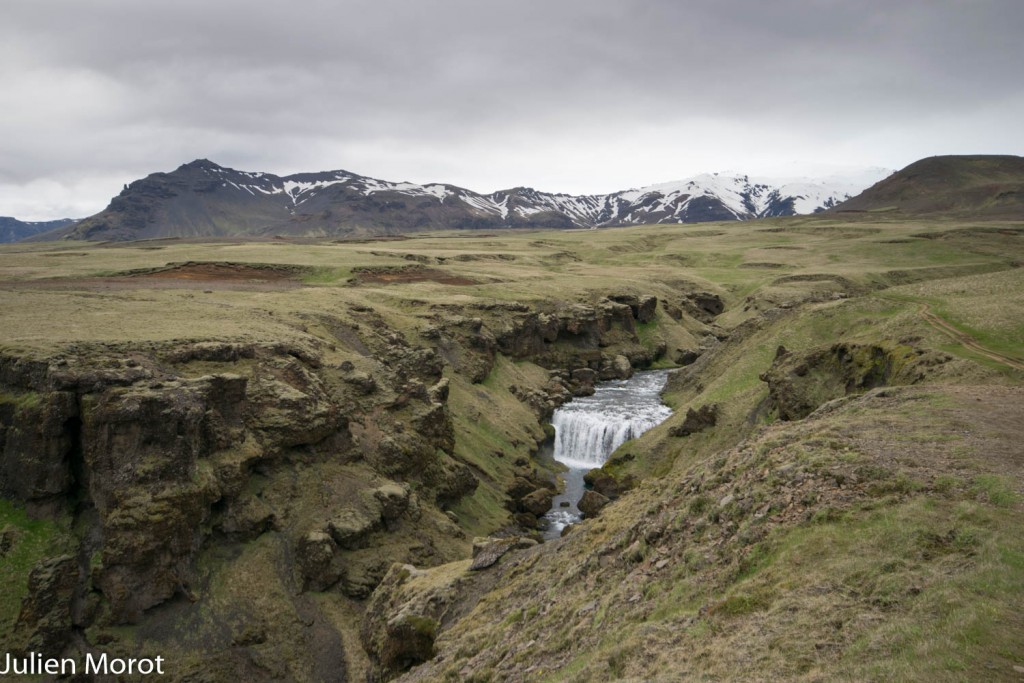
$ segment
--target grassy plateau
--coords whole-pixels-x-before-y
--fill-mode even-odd
[[[380,355],[367,330],[400,335],[411,348],[436,348],[443,360],[454,441],[450,459],[472,473],[479,485],[461,497],[429,499],[417,479],[397,477],[422,497],[422,514],[344,556],[349,577],[380,576],[393,560],[426,570],[395,589],[393,604],[430,622],[431,652],[386,675],[417,681],[1021,680],[1024,675],[1024,273],[1024,223],[861,214],[591,230],[429,233],[401,239],[323,242],[287,239],[15,244],[0,247],[0,353],[28,361],[154,354],[176,345],[203,343],[279,343],[319,349],[325,378],[345,366],[376,375]],[[559,539],[510,552],[489,570],[470,571],[471,538],[512,532],[507,487],[529,469],[554,479],[534,457],[545,428],[524,393],[549,386],[553,361],[497,352],[476,378],[466,347],[444,347],[434,328],[485,329],[484,339],[500,337],[515,306],[555,312],[622,294],[656,296],[654,319],[637,325],[629,343],[657,352],[653,367],[678,367],[682,351],[698,352],[670,378],[663,399],[676,411],[668,421],[618,450],[604,473],[633,487]],[[90,621],[81,636],[142,653],[177,647],[201,664],[203,646],[242,657],[254,679],[318,680],[294,648],[322,646],[342,652],[347,679],[364,681],[380,663],[359,645],[367,599],[297,584],[280,558],[291,556],[291,521],[264,528],[256,538],[206,534],[193,560],[199,576],[191,595],[152,607],[130,625]],[[20,642],[18,619],[32,570],[40,561],[87,546],[75,502],[44,510],[0,499],[0,572],[6,587],[0,605],[0,641]],[[371,459],[319,460],[294,452],[291,490],[349,499],[380,485],[385,469]],[[244,493],[287,520],[314,518],[319,502],[275,492],[274,475],[256,470]],[[176,370],[191,380],[227,371],[245,375],[255,361],[196,359]],[[0,386],[0,416],[35,410],[42,399],[20,388]],[[366,407],[352,433],[366,443],[379,438],[369,419],[381,412],[406,420],[399,398],[386,408]],[[676,436],[688,410],[717,404],[717,423],[687,436]],[[685,303],[695,291],[717,296],[725,305],[718,315],[696,315]],[[266,638],[248,637],[245,624],[287,612],[290,625],[265,624]],[[550,359],[580,349],[561,339],[552,343]],[[430,614],[417,612],[425,594],[437,596]],[[17,442],[6,426],[0,447]],[[192,473],[201,486],[206,465]]]

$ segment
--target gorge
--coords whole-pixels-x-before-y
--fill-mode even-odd
[[[1021,575],[1022,387],[1019,323],[1024,289],[1020,221],[934,220],[866,210],[859,214],[587,231],[526,231],[337,242],[288,239],[25,244],[0,249],[4,325],[0,337],[0,577],[0,646],[15,659],[29,652],[75,662],[163,658],[167,680],[587,681],[607,679],[1009,679],[1018,663]],[[554,535],[544,515],[563,511],[555,483],[560,471],[540,450],[554,435],[577,475],[585,517]],[[579,407],[589,405],[619,426],[590,421]],[[648,427],[606,461],[609,450]]]

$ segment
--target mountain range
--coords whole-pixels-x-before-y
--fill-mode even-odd
[[[74,219],[61,219],[35,222],[19,220],[13,217],[0,216],[0,243],[8,243],[20,241],[38,234],[65,227],[76,222]]]
[[[851,178],[834,177],[823,180],[769,181],[744,175],[706,174],[684,180],[600,195],[574,195],[543,192],[524,186],[483,195],[451,184],[420,184],[380,180],[345,171],[282,175],[234,170],[201,158],[168,173],[155,173],[129,184],[101,213],[34,239],[130,240],[169,237],[264,236],[353,237],[451,229],[546,228],[586,228],[643,224],[741,220],[812,213],[832,208],[890,173],[887,169],[871,169]]]

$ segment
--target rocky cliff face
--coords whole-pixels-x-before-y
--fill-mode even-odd
[[[635,367],[647,367],[667,354],[667,343],[660,339],[644,345],[637,333],[637,325],[653,322],[658,301],[655,296],[611,293],[607,295],[599,294],[584,302],[545,302],[533,306],[518,302],[472,304],[468,306],[446,306],[433,313],[425,335],[436,342],[440,352],[455,369],[475,382],[482,381],[491,371],[498,353],[515,360],[528,360],[550,371],[551,381],[538,392],[520,388],[514,392],[533,406],[540,418],[547,418],[555,408],[573,396],[592,393],[595,381],[630,377]]]
[[[320,348],[267,344],[196,343],[144,349],[84,349],[48,359],[0,358],[2,495],[42,514],[71,517],[78,560],[46,572],[58,578],[32,582],[29,599],[36,603],[62,602],[70,615],[63,633],[53,633],[52,624],[31,608],[22,616],[18,635],[24,644],[45,641],[55,655],[64,649],[74,633],[121,624],[148,624],[147,616],[176,602],[210,599],[201,559],[211,551],[241,546],[272,533],[281,551],[269,563],[287,585],[324,590],[337,585],[343,594],[366,597],[392,560],[413,559],[406,548],[360,558],[358,550],[374,545],[374,537],[429,516],[442,548],[431,547],[431,533],[414,555],[420,562],[453,558],[461,546],[458,530],[436,510],[437,500],[462,496],[477,482],[452,456],[453,436],[439,364],[417,363],[415,349],[393,367],[375,363],[373,379],[350,365],[326,366]],[[313,477],[320,491],[304,490]]]

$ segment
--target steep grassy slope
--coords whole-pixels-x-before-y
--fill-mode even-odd
[[[1020,470],[1021,344],[1021,225],[816,217],[736,224],[488,234],[430,234],[402,240],[332,243],[155,240],[123,244],[16,244],[0,249],[0,427],[4,578],[17,588],[0,606],[0,641],[78,657],[84,648],[175,656],[172,680],[317,680],[403,673],[420,680],[781,679],[1008,678],[1020,661],[1022,474]],[[603,475],[621,497],[559,541],[527,549],[536,519],[525,502],[555,478],[535,456],[549,411],[597,378],[618,376],[631,367],[683,365],[665,390],[675,417],[617,453]],[[517,547],[490,569],[468,570],[473,536],[502,535]],[[715,425],[678,437],[688,410],[718,405]]]
[[[737,345],[713,351],[704,368],[678,376],[667,397],[682,408],[719,402],[723,415],[712,429],[685,437],[670,436],[684,411],[616,454],[612,473],[640,475],[644,483],[561,540],[508,558],[490,590],[460,619],[442,611],[435,658],[401,680],[968,680],[1015,680],[1021,665],[1019,631],[1024,592],[1023,547],[1014,529],[1023,521],[1022,376],[1007,368],[983,367],[936,350],[945,340],[909,307],[873,298],[822,305],[766,323]],[[779,420],[770,389],[757,375],[771,367],[779,343],[796,357],[839,339],[852,344],[913,345],[913,370],[890,381],[899,386],[847,393],[841,382],[832,393],[814,395],[815,383],[802,387],[821,408],[804,420]],[[823,363],[805,369],[803,377],[825,376],[836,370]]]

